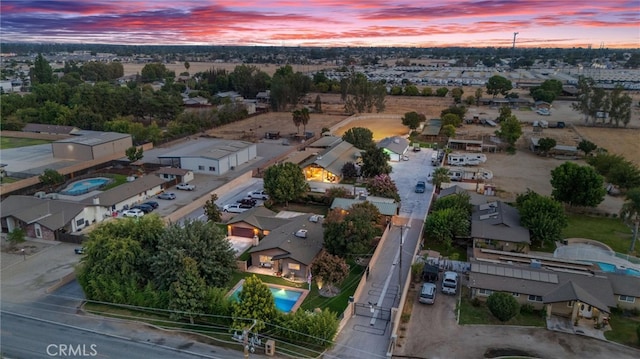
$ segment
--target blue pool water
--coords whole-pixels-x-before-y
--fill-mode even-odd
[[[298,300],[303,293],[299,291],[291,290],[268,286],[273,295],[276,307],[280,311],[285,313],[289,313]],[[242,290],[242,286],[239,286],[233,293],[231,296],[232,300],[238,301],[238,295]]]
[[[596,262],[603,272],[616,272],[616,266],[612,264],[603,262]],[[622,273],[627,275],[640,276],[640,271],[634,269],[628,268],[622,269]]]
[[[72,183],[63,190],[59,194],[75,196],[87,193],[103,186],[110,181],[108,178],[97,177],[99,178],[94,178],[86,179],[78,181]]]

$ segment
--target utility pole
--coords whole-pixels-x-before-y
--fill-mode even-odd
[[[403,240],[404,242],[403,233],[404,226],[403,224],[400,228],[401,232],[400,239],[400,245],[399,266],[399,282],[398,295],[401,296],[402,282],[402,266],[403,246]]]
[[[516,37],[519,33],[518,32],[514,32],[513,39],[511,62],[511,70],[514,70],[515,60],[515,51]]]
[[[249,352],[250,348],[249,343],[249,335],[248,335],[252,328],[256,325],[257,322],[254,318],[253,324],[248,328],[243,331],[243,340],[244,354],[244,358],[247,359],[249,358]],[[252,348],[251,346],[252,352],[255,350],[252,345]]]

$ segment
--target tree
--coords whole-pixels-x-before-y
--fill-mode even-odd
[[[409,85],[405,87],[404,91],[404,95],[407,96],[416,96],[420,95],[420,91],[418,89],[415,85]]]
[[[349,267],[344,259],[324,251],[314,259],[314,260],[311,266],[311,271],[320,287],[328,287],[330,293],[333,287],[340,284],[349,274]]]
[[[482,99],[483,92],[482,88],[477,88],[474,95],[476,102],[475,101],[477,107],[480,103],[481,97]]]
[[[450,183],[449,169],[444,167],[438,167],[438,169],[437,167],[433,173],[432,180],[432,181],[438,192],[440,191],[442,183]]]
[[[348,130],[343,134],[342,139],[357,148],[365,151],[376,146],[373,140],[373,132],[367,128],[359,127],[353,127]]]
[[[380,214],[376,207],[368,202],[363,202],[352,205],[351,208],[345,210],[337,208],[329,212],[323,224],[324,228],[324,247],[330,253],[345,258],[351,255],[363,255],[369,253],[372,247],[372,241],[381,231],[378,225],[380,220]]]
[[[55,81],[53,71],[48,61],[44,57],[40,52],[36,57],[34,63],[34,67],[30,69],[30,77],[32,85],[54,83]]]
[[[304,107],[306,108],[301,109],[300,112],[300,116],[301,122],[303,126],[303,134],[307,135],[306,134],[306,126],[309,122],[310,118],[310,114],[308,108]]]
[[[145,65],[141,71],[141,80],[144,82],[149,82],[165,80],[165,79],[175,77],[175,73],[173,71],[169,71],[164,64],[160,63],[150,63]]]
[[[548,244],[551,244],[562,239],[562,231],[568,225],[568,221],[561,203],[549,197],[542,196],[529,190],[527,193],[519,195],[516,200],[521,219],[521,224],[530,231],[532,241],[543,247]]]
[[[135,146],[133,146],[126,149],[125,154],[129,160],[132,163],[137,161],[143,158],[144,155],[142,146],[138,148]]]
[[[578,80],[577,89],[577,101],[571,104],[572,109],[584,115],[585,124],[589,119],[591,109],[591,105],[593,94],[593,89],[595,85],[595,81],[591,78],[580,76]]]
[[[547,137],[543,138],[541,138],[538,143],[538,147],[541,152],[546,155],[549,151],[555,147],[557,143],[555,139]]]
[[[306,75],[300,72],[294,73],[292,68],[289,64],[285,66],[278,68],[271,79],[270,99],[273,109],[277,111],[282,111],[288,106],[295,106],[299,103],[300,99],[308,93],[311,85],[311,79]]]
[[[554,79],[546,80],[539,86],[530,88],[530,93],[534,101],[543,101],[551,103],[559,96],[562,94],[562,88],[563,86],[561,81]]]
[[[332,203],[335,198],[353,198],[353,196],[350,190],[344,187],[340,186],[334,186],[330,188],[328,188],[325,192],[325,198],[326,196],[328,204]]]
[[[516,299],[510,293],[500,292],[493,292],[487,299],[487,305],[492,314],[498,319],[503,322],[505,322],[516,316],[519,312],[519,305]]]
[[[581,140],[576,148],[584,152],[587,157],[591,152],[592,152],[597,149],[597,145],[590,141],[585,139]]]
[[[603,183],[603,178],[591,166],[580,166],[571,162],[566,162],[551,171],[552,197],[561,202],[566,203],[570,206],[583,206],[594,207],[603,201],[606,192]]]
[[[388,162],[391,157],[385,152],[383,148],[372,147],[362,154],[362,159],[361,174],[365,177],[371,178],[378,175],[391,173],[392,169]]]
[[[628,191],[626,195],[626,200],[622,207],[620,213],[620,217],[624,220],[634,225],[633,231],[632,244],[631,242],[630,252],[635,252],[635,244],[637,240],[638,236],[638,232],[640,224],[640,187],[634,188]]]
[[[400,196],[397,187],[395,183],[388,174],[382,174],[374,176],[367,181],[367,190],[371,195],[386,198],[391,198],[398,202],[400,201]]]
[[[443,126],[441,131],[443,135],[449,138],[455,137],[456,131],[456,129],[453,125],[449,124],[448,124]]]
[[[355,113],[372,112],[375,107],[376,112],[380,112],[384,111],[385,105],[386,88],[384,83],[380,82],[370,82],[363,73],[351,72],[349,76],[341,81],[341,98],[345,103],[345,111],[351,114]]]
[[[323,112],[322,107],[322,103],[320,95],[318,94],[315,99],[314,106],[314,111],[317,113],[321,113]]]
[[[620,85],[616,85],[616,86],[609,96],[610,103],[609,122],[610,125],[613,122],[616,127],[618,127],[620,122],[626,127],[630,121],[632,112],[631,108],[632,106],[632,98],[627,94],[623,94],[624,88]]]
[[[344,164],[341,170],[341,172],[344,178],[351,179],[358,177],[359,173],[358,174],[358,169],[354,163],[349,161]]]
[[[456,114],[452,113],[446,113],[442,118],[442,122],[443,126],[450,125],[454,126],[455,127],[459,127],[462,123],[461,117]]]
[[[65,179],[65,177],[54,169],[45,169],[42,175],[39,176],[39,178],[40,182],[46,185],[53,186],[58,185],[64,183]]]
[[[451,90],[451,94],[454,99],[455,103],[460,103],[464,92],[462,88],[460,87],[456,87]]]
[[[255,319],[255,325],[252,330],[255,332],[260,332],[266,327],[265,323],[271,322],[276,317],[277,313],[274,298],[268,286],[261,281],[257,276],[253,275],[246,278],[238,295],[238,301],[233,304],[233,321],[232,328],[241,330],[246,329],[252,324]]]
[[[188,70],[189,72],[190,65],[191,64],[187,61],[184,62],[184,66],[187,72]]]
[[[431,211],[437,211],[442,210],[448,208],[454,208],[461,209],[469,215],[472,213],[473,206],[470,202],[470,195],[467,193],[457,193],[455,194],[439,198],[434,202],[432,206]]]
[[[214,193],[210,195],[210,199],[206,201],[204,207],[204,211],[205,215],[209,221],[216,223],[221,222],[222,216],[220,209],[216,203],[218,199],[218,195]]]
[[[414,130],[419,126],[420,122],[426,121],[426,119],[425,115],[412,111],[413,112],[407,112],[402,118],[402,124],[405,126],[409,127],[409,129]]]
[[[444,87],[443,87],[436,89],[436,96],[439,97],[445,97],[449,91],[448,88]]]
[[[447,108],[441,111],[440,117],[444,119],[447,114],[455,114],[460,119],[464,118],[467,112],[467,108],[465,106],[457,105],[452,105]],[[457,126],[459,125],[455,123],[454,123],[450,123]]]
[[[7,236],[7,240],[10,244],[11,248],[18,244],[21,243],[25,242],[25,231],[21,228],[15,228],[10,232],[9,232]]]
[[[509,91],[513,88],[511,81],[504,77],[498,75],[494,75],[486,82],[487,93],[491,95],[495,98],[499,94],[506,96]]]
[[[299,166],[290,162],[285,162],[268,167],[264,174],[264,189],[275,202],[284,202],[287,207],[288,202],[299,198],[310,189],[306,181],[303,173]]]
[[[522,130],[520,122],[514,114],[508,118],[500,122],[500,130],[495,131],[496,135],[507,142],[511,148],[515,148],[515,144],[522,134]]]
[[[427,218],[425,222],[424,231],[425,235],[429,238],[443,243],[447,247],[451,247],[452,241],[455,237],[467,237],[470,232],[470,222],[468,213],[462,209],[458,208],[445,208],[431,213]]]
[[[170,284],[169,293],[169,309],[173,311],[171,314],[172,319],[178,319],[186,315],[189,319],[191,324],[194,324],[194,317],[198,314],[202,314],[204,311],[207,288],[204,279],[200,276],[196,261],[186,256],[182,261],[183,267],[179,272],[176,281]]]
[[[184,268],[184,259],[188,257],[195,261],[199,275],[205,282],[207,286],[224,287],[235,270],[235,253],[226,237],[226,233],[213,223],[194,220],[186,220],[180,224],[172,224],[164,231],[159,239],[156,252],[153,257],[151,265],[157,287],[161,289],[169,289],[170,285],[177,280]]]
[[[297,129],[297,134],[299,134],[299,128],[302,123],[302,115],[300,110],[295,110],[292,112],[292,116],[293,122]]]

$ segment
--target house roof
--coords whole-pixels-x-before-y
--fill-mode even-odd
[[[392,199],[388,199],[379,197],[370,196],[365,199],[359,199],[339,198],[335,198],[332,203],[331,209],[340,208],[345,209],[349,209],[353,204],[365,202],[367,201],[374,205],[382,215],[392,216],[396,215],[398,210],[399,204]]]
[[[73,132],[78,130],[78,128],[73,126],[69,126],[55,125],[45,124],[27,123],[22,130],[24,132],[38,132],[42,133],[63,134],[72,134]]]
[[[577,284],[572,281],[568,281],[550,292],[543,296],[543,301],[545,304],[549,303],[553,303],[575,301],[579,301],[595,307],[604,312],[609,312],[608,306],[604,303],[603,303]]]
[[[530,244],[530,235],[528,229],[520,225],[520,216],[518,210],[500,201],[496,201],[475,206],[472,214],[471,235],[473,238],[490,239],[504,241]]]
[[[377,145],[378,148],[383,148],[388,150],[396,154],[404,154],[409,146],[409,142],[407,139],[397,136],[393,137],[388,137],[381,140]]]
[[[335,136],[321,136],[320,138],[307,146],[307,147],[320,148],[325,148],[333,146],[343,141],[342,138]]]
[[[624,275],[612,273],[607,273],[607,276],[611,284],[614,294],[619,295],[625,295],[640,298],[640,277],[629,275]]]
[[[192,143],[186,146],[170,152],[157,156],[159,158],[171,158],[192,157],[196,157],[214,159],[220,159],[244,149],[256,145],[249,142],[243,141],[227,140],[215,139],[199,138],[199,139],[192,141]]]
[[[586,302],[601,309],[599,306],[610,307],[616,307],[614,295],[611,284],[607,277],[594,275],[587,272],[581,273],[534,268],[526,266],[489,264],[472,261],[469,279],[469,285],[474,288],[487,289],[494,291],[510,292],[530,295],[543,296],[543,301],[551,303],[559,298],[563,291],[553,294],[561,286],[569,282],[573,282],[577,286],[583,289],[589,296],[583,296],[591,301]]]
[[[260,252],[265,250],[274,249],[284,250],[284,254],[279,255],[277,259],[289,258],[307,266],[310,265],[319,252],[322,250],[324,241],[323,236],[324,232],[321,220],[317,222],[313,222],[309,220],[309,216],[300,216],[292,218],[289,222],[273,230],[261,240],[259,244],[250,250],[250,253]],[[306,238],[297,237],[295,234],[300,229],[307,229]]]
[[[83,130],[75,132],[79,135],[72,137],[56,141],[53,143],[72,143],[90,146],[94,146],[118,140],[127,138],[131,139],[131,135],[127,134],[112,132],[106,132],[94,131]]]
[[[423,130],[422,133],[423,135],[432,136],[438,136],[440,132],[442,125],[442,121],[439,119],[430,119],[426,125],[425,125]]]
[[[179,168],[171,167],[164,167],[159,169],[154,172],[156,174],[165,174],[172,175],[183,176],[190,172],[191,172],[191,170]]]
[[[289,222],[289,219],[281,218],[276,218],[276,213],[263,206],[258,206],[238,214],[228,221],[227,224],[233,224],[243,222],[262,230],[273,230]]]
[[[121,185],[100,193],[95,196],[87,198],[81,202],[87,204],[93,204],[94,199],[97,198],[100,206],[112,206],[142,193],[157,186],[164,184],[166,180],[154,175],[147,175],[130,182],[128,182]]]
[[[328,171],[335,174],[341,174],[343,165],[348,162],[355,162],[361,155],[362,151],[346,141],[341,141],[340,143],[323,151],[317,156],[311,158],[303,163],[300,167],[304,168],[313,164],[323,168]]]
[[[56,230],[63,227],[84,210],[86,204],[82,204],[75,202],[61,200],[41,199],[36,197],[18,195],[11,196],[1,202],[2,212],[2,218],[12,216],[28,224],[38,223],[52,230]]]
[[[461,187],[457,185],[455,185],[450,187],[441,189],[440,193],[438,194],[438,198],[446,197],[447,196],[457,194],[468,193],[468,191]]]

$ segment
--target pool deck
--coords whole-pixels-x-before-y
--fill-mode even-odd
[[[617,257],[613,251],[607,251],[600,246],[587,243],[577,243],[565,245],[558,243],[556,251],[554,253],[554,257],[558,258],[585,261],[594,262],[600,262],[612,264],[619,268],[621,267],[628,268],[640,271],[640,265],[631,262],[619,257]]]
[[[289,313],[293,313],[298,310],[301,305],[309,294],[309,290],[305,289],[292,287],[281,285],[269,283],[263,283],[271,288],[282,289],[292,291],[301,292],[300,296],[289,312]],[[241,279],[227,294],[226,297],[230,297],[239,287],[243,285],[245,279]]]

